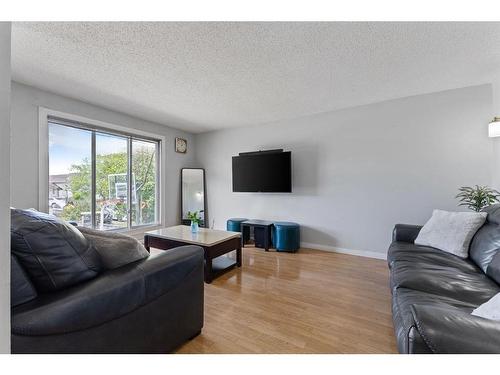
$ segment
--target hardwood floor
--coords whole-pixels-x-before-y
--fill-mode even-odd
[[[205,325],[200,335],[179,348],[178,353],[397,353],[391,317],[390,291],[388,285],[388,271],[385,261],[355,256],[303,249],[296,253],[265,252],[261,249],[245,247],[243,251],[243,267],[235,269],[205,285]]]

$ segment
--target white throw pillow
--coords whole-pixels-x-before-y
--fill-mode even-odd
[[[488,319],[496,320],[500,320],[500,292],[492,298],[475,309],[471,314],[477,316]]]
[[[477,231],[484,223],[487,216],[487,212],[451,212],[435,209],[432,216],[423,227],[415,240],[415,244],[425,246],[433,247],[453,254],[463,258],[467,258],[470,243],[474,235]]]

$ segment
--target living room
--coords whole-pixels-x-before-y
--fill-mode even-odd
[[[326,19],[319,17],[221,17],[161,19],[149,16],[105,15],[80,21],[69,15],[36,20],[12,15],[0,23],[1,190],[1,297],[0,348],[2,353],[47,354],[475,354],[500,353],[500,40],[500,22],[474,14],[449,18],[415,16]]]

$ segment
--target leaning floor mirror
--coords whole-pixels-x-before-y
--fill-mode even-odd
[[[205,189],[205,171],[201,168],[183,168],[181,171],[181,222],[185,225],[189,225],[190,221],[188,217],[188,213],[198,212],[198,215],[200,219],[199,227],[207,227],[206,223],[208,222],[207,213],[207,207]]]

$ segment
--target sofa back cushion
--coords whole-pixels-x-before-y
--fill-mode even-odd
[[[472,261],[482,269],[486,274],[488,266],[494,257],[500,250],[500,204],[496,204],[484,208],[482,211],[488,213],[488,215],[485,223],[476,233],[471,242],[469,254]]]
[[[101,269],[101,262],[98,254],[87,239],[73,226],[51,215],[32,210],[11,209],[11,250],[39,292],[49,292],[63,289],[83,281],[96,277]]]
[[[487,271],[487,275],[494,280],[499,284],[500,284],[500,252],[497,252],[488,266]]]
[[[11,255],[11,308],[30,301],[37,297],[37,293],[31,281],[28,277],[23,269],[18,262],[15,256]]]

